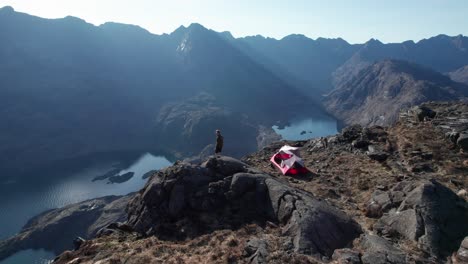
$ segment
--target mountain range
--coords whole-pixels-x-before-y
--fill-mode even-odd
[[[301,35],[291,35],[279,40],[259,36],[235,38],[228,32],[216,32],[197,24],[179,28],[170,34],[155,35],[137,26],[113,23],[95,26],[77,18],[45,19],[14,11],[11,7],[0,8],[0,119],[0,167],[7,171],[18,168],[29,169],[56,161],[99,153],[119,151],[177,150],[182,157],[197,154],[208,141],[199,139],[205,135],[208,139],[224,120],[226,129],[245,128],[244,132],[229,131],[230,139],[236,146],[230,154],[238,156],[251,151],[260,125],[270,126],[276,122],[286,122],[300,112],[305,115],[325,115],[327,109],[338,118],[347,121],[361,120],[339,114],[347,109],[333,111],[335,99],[343,90],[356,88],[354,105],[366,100],[368,90],[380,95],[388,85],[378,85],[371,89],[368,74],[379,78],[401,76],[399,66],[413,69],[404,73],[410,81],[401,87],[392,88],[394,92],[411,90],[411,83],[431,83],[427,88],[414,90],[413,94],[435,89],[443,94],[442,98],[436,92],[434,99],[456,99],[464,94],[460,85],[443,78],[441,72],[463,82],[459,69],[468,64],[468,38],[460,35],[453,37],[442,35],[420,41],[384,44],[373,39],[363,44],[350,44],[342,39],[311,39]],[[429,96],[400,105],[396,108],[433,98]],[[378,74],[379,68],[392,70],[390,76]],[[415,78],[410,75],[420,73],[420,67],[432,69]],[[399,61],[374,65],[385,58]],[[176,140],[167,140],[167,135],[179,135]],[[376,100],[387,100],[379,95]],[[214,112],[206,111],[209,106]]]

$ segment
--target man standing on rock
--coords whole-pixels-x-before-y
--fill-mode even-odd
[[[223,146],[223,135],[222,137],[221,132],[220,130],[216,130],[216,138],[215,155],[216,155],[220,153],[221,153]]]

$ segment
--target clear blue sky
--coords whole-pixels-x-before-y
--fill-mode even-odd
[[[138,25],[156,34],[170,33],[179,26],[196,22],[217,31],[229,31],[236,37],[259,34],[276,38],[281,38],[292,33],[303,34],[312,38],[322,37],[333,38],[340,37],[352,43],[362,43],[374,37],[384,42],[399,42],[411,39],[416,41],[439,34],[456,35],[460,34],[468,35],[468,0],[294,0],[166,0],[57,0],[0,0],[0,6],[10,5],[18,11],[48,18],[58,18],[70,15],[76,16],[96,25],[109,21],[119,22]]]

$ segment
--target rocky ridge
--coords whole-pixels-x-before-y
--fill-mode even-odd
[[[391,127],[376,126],[365,128],[358,126],[347,127],[338,135],[304,141],[274,143],[240,161],[227,157],[212,157],[200,165],[179,161],[173,166],[153,174],[144,188],[138,193],[131,196],[127,207],[126,222],[111,224],[97,232],[94,239],[80,242],[77,250],[64,252],[56,259],[55,263],[147,263],[155,262],[176,263],[359,263],[463,263],[466,258],[466,243],[462,242],[468,234],[468,206],[466,192],[468,185],[468,153],[458,138],[466,132],[468,104],[462,102],[448,103],[428,103],[401,113],[399,122]],[[301,147],[305,164],[313,173],[299,177],[285,177],[269,165],[269,157],[284,143]],[[452,131],[460,135],[453,141]]]

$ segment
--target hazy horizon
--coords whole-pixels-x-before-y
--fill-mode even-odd
[[[11,6],[17,11],[45,18],[62,18],[68,16],[75,16],[97,26],[107,22],[113,22],[140,26],[154,34],[170,33],[182,26],[188,26],[193,23],[199,23],[205,27],[220,32],[229,31],[235,38],[258,35],[278,39],[293,34],[302,34],[312,39],[323,38],[341,38],[352,44],[364,43],[373,38],[385,43],[395,43],[409,40],[418,41],[442,34],[451,36],[468,35],[468,28],[464,27],[467,21],[465,15],[468,11],[468,3],[453,1],[412,1],[408,3],[398,0],[391,3],[375,3],[375,1],[366,0],[354,5],[345,1],[334,1],[325,5],[317,1],[309,1],[297,0],[292,3],[270,2],[261,1],[250,4],[246,1],[238,1],[234,3],[220,3],[214,0],[192,1],[173,1],[169,2],[159,1],[140,0],[132,2],[103,0],[96,3],[90,0],[80,1],[61,1],[47,0],[39,2],[30,0],[0,0],[0,7]]]

